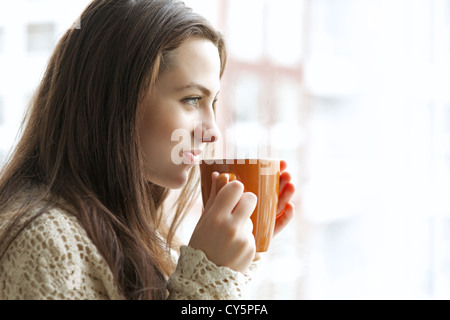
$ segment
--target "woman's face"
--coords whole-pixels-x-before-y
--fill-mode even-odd
[[[204,143],[211,140],[218,141],[220,133],[216,125],[213,107],[220,89],[220,73],[221,63],[217,47],[209,40],[192,39],[186,41],[177,49],[173,53],[173,57],[168,68],[160,74],[157,84],[147,93],[143,101],[144,113],[144,118],[140,128],[140,138],[146,162],[146,176],[149,181],[160,186],[173,189],[179,189],[186,184],[189,172],[198,161],[204,148]]]

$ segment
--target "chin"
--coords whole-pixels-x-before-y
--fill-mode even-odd
[[[186,184],[187,183],[187,179],[186,179],[182,181],[180,180],[176,181],[172,181],[172,183],[171,183],[164,187],[174,190],[179,190],[183,188]]]
[[[188,182],[189,176],[190,173],[193,168],[193,166],[184,167],[183,165],[182,170],[174,170],[171,177],[170,186],[166,187],[174,190],[178,190],[181,189],[186,186],[187,182]]]
[[[174,190],[178,190],[183,188],[186,184],[188,180],[189,172],[189,170],[173,170],[173,171],[163,177],[161,177],[158,179],[149,179],[151,182],[162,187],[167,188]]]

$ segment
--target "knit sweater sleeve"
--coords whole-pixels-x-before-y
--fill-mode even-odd
[[[8,248],[0,263],[0,299],[29,300],[47,299],[68,300],[90,300],[123,299],[114,283],[113,276],[106,262],[88,237],[85,231],[78,222],[76,218],[58,210],[51,210],[36,219],[20,233]]]
[[[181,300],[238,300],[248,298],[247,290],[251,282],[252,278],[257,266],[256,262],[251,265],[248,274],[245,275],[239,272],[234,271],[226,267],[218,267],[206,257],[203,251],[197,250],[190,247],[181,247],[181,252],[179,261],[176,270],[169,280],[168,287],[170,294],[168,299]]]
[[[38,299],[79,300],[102,300],[106,299],[119,300],[125,299],[115,283],[114,278],[107,263],[76,218],[62,211],[55,209],[43,214],[24,229],[18,235],[8,248],[0,262],[0,300],[11,299],[21,299],[34,300]],[[169,299],[193,299],[197,300],[208,299],[237,299],[244,298],[245,289],[249,284],[251,279],[250,275],[243,275],[228,268],[216,266],[208,260],[203,252],[187,247],[181,247],[181,253],[176,270],[168,282]]]

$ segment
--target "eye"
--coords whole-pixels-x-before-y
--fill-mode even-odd
[[[182,101],[187,104],[196,108],[198,108],[200,107],[199,102],[202,98],[203,97],[189,97],[182,100]]]
[[[212,108],[215,112],[216,108],[216,104],[218,101],[218,99],[215,99],[212,104]]]

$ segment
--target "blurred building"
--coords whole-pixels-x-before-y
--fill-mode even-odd
[[[68,0],[0,0],[0,164],[4,159],[14,142],[26,108],[45,70],[46,64],[53,49],[60,37],[74,22],[89,1],[85,0],[72,1]]]
[[[310,115],[308,123],[307,180],[303,190],[304,212],[311,229],[311,235],[308,240],[308,268],[305,285],[306,298],[424,298],[449,297],[450,262],[448,235],[450,220],[450,76],[450,2],[445,0],[312,0],[310,13],[309,50],[305,65],[305,90],[310,97]]]

